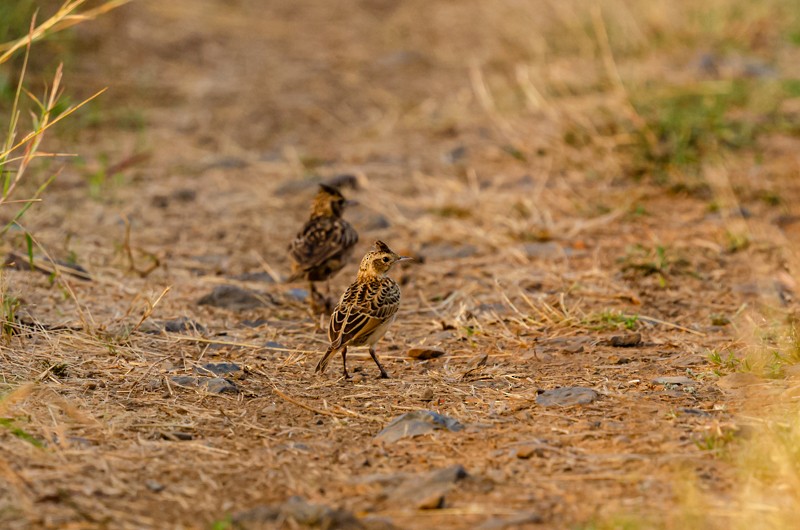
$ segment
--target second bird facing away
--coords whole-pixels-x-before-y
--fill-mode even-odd
[[[321,184],[312,206],[311,216],[289,246],[289,252],[292,263],[292,275],[286,280],[290,282],[305,278],[310,284],[310,295],[313,306],[317,294],[313,282],[326,281],[343,268],[352,254],[354,247],[358,241],[358,233],[342,216],[345,209],[351,202],[346,200],[339,190],[331,186]]]
[[[377,358],[374,346],[385,333],[395,318],[400,304],[400,289],[397,283],[386,275],[394,263],[413,258],[396,255],[383,241],[376,241],[374,249],[367,253],[362,260],[356,281],[350,285],[341,298],[331,316],[328,333],[330,346],[316,367],[315,372],[324,372],[334,354],[341,353],[345,378],[350,379],[346,365],[346,354],[348,346],[361,346],[368,345],[370,354],[380,370],[381,378],[389,377]]]

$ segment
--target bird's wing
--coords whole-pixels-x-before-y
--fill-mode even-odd
[[[302,230],[289,246],[289,253],[299,269],[305,271],[309,270],[321,265],[327,260],[339,253],[348,249],[355,245],[358,240],[358,235],[351,225],[342,219],[334,219],[318,217],[308,221]]]
[[[350,286],[333,312],[329,327],[329,338],[331,342],[331,347],[338,348],[352,342],[357,342],[359,338],[369,336],[373,331],[396,313],[399,308],[400,298],[399,288],[392,280],[382,282],[356,283]]]

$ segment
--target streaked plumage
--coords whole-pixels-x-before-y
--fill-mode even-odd
[[[352,254],[354,247],[358,241],[358,235],[354,228],[342,217],[343,212],[350,201],[347,201],[338,189],[322,184],[312,206],[311,216],[289,246],[289,254],[292,261],[292,273],[286,281],[290,282],[305,279],[311,282],[312,301],[316,291],[312,282],[328,280],[345,266]]]
[[[340,352],[342,354],[344,377],[349,378],[346,366],[346,353],[349,346],[369,346],[370,354],[380,370],[382,379],[389,377],[375,354],[374,345],[385,333],[389,326],[394,320],[400,304],[400,289],[397,283],[386,275],[393,264],[410,258],[397,255],[383,241],[376,241],[374,249],[366,254],[362,260],[356,281],[348,287],[331,315],[328,333],[331,344],[316,367],[315,372],[324,372],[333,355]]]

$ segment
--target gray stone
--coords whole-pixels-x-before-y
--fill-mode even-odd
[[[275,283],[274,279],[271,275],[264,271],[257,271],[236,275],[231,277],[232,279],[240,281],[248,281],[268,283],[270,284]]]
[[[166,487],[166,486],[154,480],[148,480],[144,483],[148,490],[149,490],[156,493],[163,491]]]
[[[239,392],[237,385],[231,381],[227,379],[217,377],[209,379],[206,383],[207,391],[215,394],[232,393],[234,394]]]
[[[269,295],[248,290],[236,286],[228,285],[222,285],[217,287],[210,293],[204,296],[198,301],[198,305],[208,305],[233,310],[243,310],[270,306],[272,301]]]
[[[616,347],[633,347],[641,344],[642,340],[640,333],[636,332],[637,333],[628,333],[621,335],[611,337],[610,342],[611,346]]]
[[[163,327],[164,331],[181,333],[183,332],[192,331],[200,333],[204,333],[206,329],[203,325],[187,317],[179,317],[175,319],[165,321],[161,323]]]
[[[267,319],[259,318],[259,319],[251,320],[247,319],[240,322],[241,325],[246,327],[253,328],[257,328],[269,323]]]
[[[444,163],[453,164],[458,162],[462,159],[467,155],[467,148],[464,146],[459,146],[455,148],[442,155],[442,160]]]
[[[233,363],[222,362],[224,363],[207,363],[202,366],[193,368],[195,372],[202,375],[210,375],[221,376],[234,373],[241,372],[242,368],[238,365]]]
[[[536,396],[536,403],[543,407],[558,406],[568,406],[588,404],[596,400],[598,396],[597,392],[589,388],[583,387],[564,387],[546,391]]]
[[[308,503],[304,498],[294,496],[279,504],[258,506],[248,510],[237,513],[232,518],[233,528],[244,530],[257,530],[269,528],[303,527],[310,528],[319,528],[329,530],[364,530],[376,527],[363,523],[350,512],[335,509],[322,505]],[[388,525],[382,528],[392,528]]]
[[[307,300],[309,296],[309,291],[305,289],[299,288],[293,288],[288,290],[286,294],[290,298],[300,302]]]
[[[444,507],[445,496],[453,487],[456,482],[467,477],[468,473],[460,464],[421,475],[416,475],[406,478],[390,495],[390,503],[394,506],[410,507],[416,509],[436,509]]]
[[[278,342],[274,341],[267,341],[264,346],[270,350],[268,351],[276,352],[283,351],[289,348],[286,347],[286,346]]]
[[[455,419],[429,410],[417,410],[401,415],[393,420],[381,431],[375,437],[375,441],[392,443],[404,438],[418,436],[430,433],[436,430],[440,430],[459,431],[463,429],[463,425]]]
[[[527,258],[541,259],[552,259],[567,256],[571,254],[571,249],[565,248],[561,245],[552,241],[545,242],[531,242],[521,245],[521,249]]]
[[[220,394],[225,393],[238,393],[239,390],[235,383],[227,379],[216,377],[212,378],[188,376],[175,376],[170,379],[176,384],[185,387],[204,388],[210,393]]]
[[[696,384],[696,381],[692,379],[685,376],[663,376],[657,378],[652,381],[654,384],[671,385],[692,385]]]

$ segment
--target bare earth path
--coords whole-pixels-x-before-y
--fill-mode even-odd
[[[798,137],[773,137],[757,178],[747,180],[757,163],[743,154],[709,170],[708,185],[669,188],[633,178],[624,146],[633,144],[636,120],[589,35],[561,48],[551,40],[574,29],[549,2],[516,18],[511,5],[476,2],[279,2],[180,0],[135,3],[78,32],[79,59],[66,76],[68,87],[80,94],[111,86],[76,138],[61,138],[65,149],[80,152],[83,163],[70,163],[25,222],[54,258],[74,257],[95,280],[64,277],[75,299],[46,276],[21,269],[4,273],[10,289],[23,299],[26,318],[66,329],[37,330],[13,338],[0,348],[1,390],[10,392],[0,411],[40,444],[0,429],[0,525],[4,528],[210,528],[258,506],[280,504],[292,496],[353,513],[361,522],[336,520],[330,527],[466,528],[581,527],[626,516],[681,528],[688,485],[724,500],[736,478],[719,452],[747,404],[740,379],[726,379],[709,357],[740,347],[748,310],[758,304],[785,312],[793,303],[791,199],[797,199]],[[354,381],[342,382],[336,364],[321,378],[312,373],[327,338],[302,301],[306,286],[275,283],[288,270],[285,247],[305,217],[317,181],[344,174],[356,176],[344,193],[361,203],[346,215],[361,234],[359,257],[378,238],[419,259],[394,273],[403,286],[403,304],[395,326],[377,348],[392,379],[383,381],[365,351],[350,355]],[[380,444],[372,439],[393,418],[421,408],[456,418],[466,429]],[[617,66],[632,79],[692,77],[690,50],[667,62],[654,53]],[[177,376],[207,377],[203,365],[226,362],[242,368],[229,376],[238,390],[222,393],[180,385]],[[467,472],[445,492],[442,504],[417,495],[424,473],[456,465]],[[598,393],[592,403],[562,408],[536,404],[541,392],[576,385]],[[197,304],[203,296],[226,284],[261,293],[247,308]],[[411,360],[406,351],[423,345],[445,352],[431,360]],[[355,261],[331,282],[338,294],[355,275]],[[184,317],[200,326],[164,332],[164,322]],[[779,209],[758,197],[775,188],[786,198]],[[641,334],[631,347],[614,347],[612,337]],[[749,245],[736,244],[741,225],[749,231]],[[266,516],[264,529],[283,524]]]

